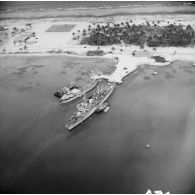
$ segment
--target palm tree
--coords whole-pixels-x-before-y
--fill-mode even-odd
[[[101,29],[102,32],[105,32],[105,26],[102,26]]]
[[[84,28],[83,32],[83,36],[86,36],[86,30]]]
[[[98,24],[96,28],[97,28],[98,31],[100,31],[100,25]]]

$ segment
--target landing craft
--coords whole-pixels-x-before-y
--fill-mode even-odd
[[[72,101],[80,97],[82,97],[82,95],[91,90],[97,85],[97,81],[92,80],[86,87],[81,87],[71,82],[66,85],[65,87],[60,90],[58,90],[55,94],[54,92],[54,96],[58,98],[60,102],[60,104],[64,104]]]

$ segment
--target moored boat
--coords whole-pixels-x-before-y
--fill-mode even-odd
[[[99,112],[104,111],[105,108],[108,107],[109,103],[107,102],[103,102],[105,103],[100,104],[97,109],[96,112]]]
[[[65,126],[68,130],[71,130],[78,125],[88,118],[98,109],[99,105],[103,104],[106,100],[112,93],[114,90],[116,86],[116,84],[114,83],[107,83],[101,88],[97,87],[97,91],[93,93],[93,95],[88,99],[87,99],[83,102],[77,105],[77,110],[72,116]]]
[[[67,86],[66,86],[62,89],[57,91],[54,95],[54,96],[58,97],[58,98],[60,102],[60,104],[64,104],[72,101],[80,97],[87,92],[91,90],[97,85],[97,81],[92,80],[86,87],[81,87],[77,85],[72,83]]]
[[[102,111],[106,112],[111,108],[108,106]]]

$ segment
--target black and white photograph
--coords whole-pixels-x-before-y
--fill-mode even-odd
[[[195,2],[191,1],[0,1],[0,193],[5,194],[195,194]]]

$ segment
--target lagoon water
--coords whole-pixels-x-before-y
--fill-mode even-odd
[[[164,68],[145,67],[125,78],[124,83],[117,86],[115,91],[109,99],[111,109],[106,113],[95,114],[88,120],[71,132],[66,131],[63,124],[75,107],[76,103],[60,106],[46,88],[54,89],[54,84],[44,82],[36,85],[29,89],[21,89],[19,94],[14,90],[24,81],[25,77],[20,77],[10,80],[5,78],[0,91],[0,123],[1,127],[0,136],[0,186],[2,192],[23,193],[145,193],[148,189],[174,193],[195,193],[194,184],[195,171],[194,162],[195,157],[194,152],[195,147],[194,142],[195,134],[194,130],[195,122],[195,69],[190,62],[181,61]],[[15,82],[12,89],[9,87],[11,82]],[[158,72],[157,76],[152,75],[154,70]],[[41,73],[41,68],[36,71]],[[52,70],[48,68],[48,74]],[[1,66],[1,76],[3,75]],[[149,149],[145,146],[149,144]]]
[[[20,10],[25,11],[23,10],[30,9],[37,10],[42,9],[42,11],[48,9],[60,9],[60,8],[65,10],[68,9],[80,9],[105,8],[110,8],[129,7],[136,7],[148,5],[153,5],[153,2],[147,1],[149,2],[139,1],[113,1],[93,1],[89,2],[83,1],[60,1],[62,2],[57,1],[53,1],[45,3],[40,1],[35,2],[37,1],[21,2],[22,1],[16,2],[11,1],[9,2],[1,2],[1,5],[0,10],[5,10],[6,8],[8,12],[9,11],[13,9]],[[193,3],[191,2],[187,2],[189,3],[183,2],[164,2],[160,1],[162,2],[156,2],[156,5],[165,5],[169,6],[178,5],[176,6],[183,5],[190,5]]]
[[[59,2],[51,1],[46,3],[39,1],[29,1],[27,2],[20,1],[16,2],[0,2],[0,19],[7,19],[26,18],[30,19],[41,18],[47,18],[80,17],[88,17],[93,16],[98,17],[118,15],[153,14],[169,14],[173,13],[174,14],[195,14],[194,3],[192,2],[180,2],[172,1],[174,2],[168,1],[158,1],[154,2],[146,1],[90,1],[57,1]]]

